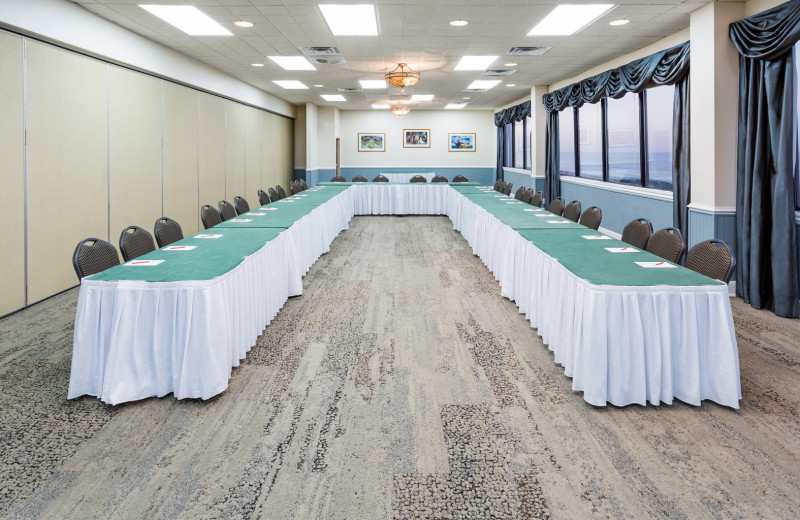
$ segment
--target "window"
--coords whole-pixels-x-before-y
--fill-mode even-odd
[[[575,109],[568,107],[559,112],[559,137],[560,159],[560,165],[559,174],[573,176],[576,174],[575,153]]]
[[[601,102],[592,104],[586,104],[578,109],[578,147],[579,173],[580,177],[603,180],[603,166],[602,111]]]
[[[640,125],[639,102],[639,95],[628,93],[620,99],[607,99],[607,105],[608,181],[636,185],[641,185]]]
[[[529,169],[532,170],[532,155],[531,150],[532,146],[531,133],[532,128],[531,119],[529,115],[525,120],[525,141],[526,145],[525,160],[525,169]]]
[[[646,90],[645,95],[647,110],[647,146],[648,186],[660,189],[672,189],[672,139],[673,109],[675,86],[662,86]]]
[[[522,169],[531,169],[530,152],[530,117],[527,117],[521,121],[513,121],[504,126],[503,161],[503,166]]]
[[[503,166],[508,167],[513,167],[513,123],[509,123],[504,125],[504,137]]]
[[[514,122],[514,151],[513,168],[525,169],[524,159],[525,161],[525,126],[526,120]]]

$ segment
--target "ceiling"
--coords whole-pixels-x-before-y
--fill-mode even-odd
[[[314,103],[323,106],[338,106],[344,110],[369,109],[371,104],[406,101],[415,109],[440,109],[450,102],[468,103],[466,109],[495,109],[530,95],[531,85],[546,85],[574,76],[608,60],[632,52],[689,26],[689,13],[711,2],[685,2],[681,0],[614,0],[618,6],[575,35],[566,37],[528,37],[528,31],[558,3],[552,0],[375,0],[380,36],[332,36],[317,3],[357,4],[371,0],[158,0],[74,0],[78,4],[104,18],[294,104]],[[234,36],[189,36],[140,8],[137,3],[196,6],[232,32]],[[396,87],[345,94],[346,102],[326,102],[319,95],[338,93],[337,88],[358,87],[358,79],[380,79],[395,66],[403,61],[422,74],[419,84],[402,90]],[[272,55],[300,55],[298,47],[336,46],[348,62],[338,65],[317,65],[316,71],[285,71],[266,57]],[[499,55],[491,69],[517,69],[512,76],[494,78],[481,75],[481,71],[453,71],[456,64],[463,55]],[[505,56],[512,46],[548,46],[553,48],[541,56]],[[499,85],[484,93],[462,92],[475,79],[503,79]],[[309,90],[284,90],[272,80],[301,80]],[[435,94],[430,102],[410,102],[409,97],[413,94]],[[630,24],[614,27],[607,22],[622,18],[630,19]],[[458,19],[468,20],[468,26],[454,28],[448,22]],[[234,26],[237,19],[255,23],[251,29]],[[593,3],[585,0],[564,0],[573,3]],[[518,64],[510,68],[503,65],[511,61]],[[264,67],[252,67],[252,63],[263,63]]]

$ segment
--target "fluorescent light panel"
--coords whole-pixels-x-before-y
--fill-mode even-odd
[[[280,66],[285,70],[317,70],[304,56],[270,56],[268,58]]]
[[[375,109],[389,109],[391,105],[387,104],[372,104],[372,108]]]
[[[361,84],[362,89],[382,89],[387,88],[387,84],[385,80],[359,80],[360,86]]]
[[[182,31],[190,35],[197,36],[213,36],[230,35],[233,34],[217,22],[193,6],[153,5],[140,5],[140,7]]]
[[[471,83],[466,89],[490,89],[502,82],[499,80],[476,80]]]
[[[591,23],[611,9],[616,6],[613,4],[584,4],[580,5],[572,4],[564,4],[556,7],[529,32],[527,36],[566,36],[574,34]]]
[[[347,5],[335,4],[324,4],[319,7],[332,33],[337,36],[378,36],[377,24],[374,6],[370,4]]]
[[[346,99],[341,95],[324,95],[324,94],[320,96],[327,101],[346,101]]]
[[[447,105],[446,104],[445,109],[462,109],[468,104],[466,103],[451,103]]]
[[[454,70],[484,70],[499,57],[497,56],[463,56],[457,65],[456,65]]]
[[[424,94],[413,94],[411,98],[412,101],[431,101],[434,97],[434,95],[428,94],[422,95]]]
[[[307,89],[308,87],[301,82],[296,80],[273,80],[274,83],[280,86],[285,89]]]

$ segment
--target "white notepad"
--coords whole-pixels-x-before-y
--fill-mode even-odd
[[[539,209],[533,208],[535,209],[524,209],[524,211],[529,212],[538,212],[543,210]]]
[[[588,236],[583,236],[584,239],[593,240],[609,240],[612,238],[611,237],[603,235],[586,235]]]
[[[194,249],[198,246],[169,246],[164,248],[163,249],[163,250],[170,251],[189,251]]]
[[[519,201],[509,201],[511,202],[507,202],[507,204],[521,204],[521,202]]]
[[[249,212],[251,213],[247,213],[247,216],[261,216],[266,215],[265,213]]]
[[[155,266],[165,261],[163,260],[134,260],[122,265],[129,266],[139,267],[148,266]]]
[[[201,235],[197,235],[193,238],[215,239],[224,236],[221,234],[205,234]]]
[[[262,208],[258,211],[274,211],[279,209],[274,207],[270,207],[268,208]]]
[[[675,268],[676,266],[671,264],[667,262],[634,262],[638,265],[645,268]]]
[[[620,248],[604,248],[608,251],[612,253],[636,253],[640,252],[640,251],[632,247],[624,247]]]
[[[253,220],[251,219],[231,219],[230,222],[235,222],[239,223],[250,222]]]
[[[572,221],[568,220],[549,220],[546,222],[553,224],[569,223]]]

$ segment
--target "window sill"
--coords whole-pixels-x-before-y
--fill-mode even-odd
[[[670,191],[626,185],[589,179],[585,179],[578,177],[564,176],[560,176],[561,183],[563,182],[591,187],[619,193],[623,193],[660,200],[673,202],[673,193]]]
[[[534,178],[544,178],[544,176],[537,176],[532,170],[515,168],[509,167],[503,167],[503,171],[510,172],[524,175],[528,175]]]

